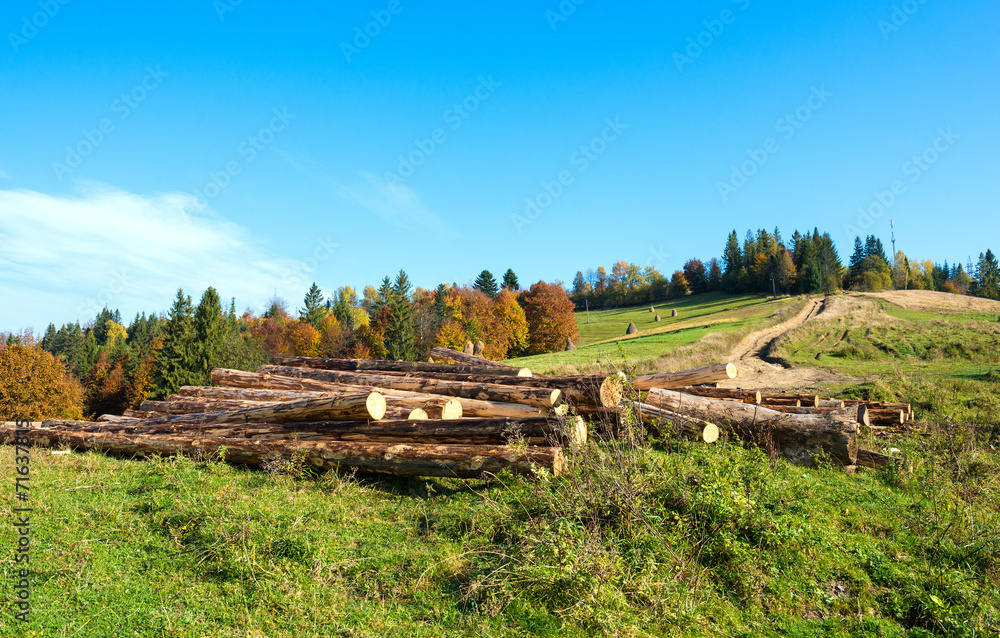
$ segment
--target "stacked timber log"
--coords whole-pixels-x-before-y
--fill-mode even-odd
[[[578,414],[618,424],[621,433],[625,413],[656,437],[680,436],[709,444],[723,437],[759,446],[798,465],[811,466],[822,456],[841,466],[881,468],[901,461],[857,448],[858,427],[905,423],[912,415],[911,405],[827,399],[811,394],[775,394],[717,386],[738,376],[732,363],[637,377],[630,388],[623,375],[540,376],[524,368],[492,362],[480,356],[435,346],[428,361],[412,362],[280,356],[253,372],[215,368],[211,374],[211,387],[187,386],[160,401],[146,401],[123,416],[105,415],[96,422],[49,420],[30,433],[35,445],[65,445],[136,457],[155,455],[221,455],[233,463],[266,466],[277,460],[310,464],[316,468],[394,474],[472,478],[506,469],[529,474],[543,467],[556,476],[567,467],[563,448],[575,449],[587,443],[588,426]],[[0,431],[7,441],[13,432]]]
[[[235,463],[264,466],[274,459],[303,460],[319,468],[430,476],[477,477],[507,468],[528,474],[542,467],[557,475],[567,467],[562,447],[577,448],[587,441],[587,426],[581,417],[566,415],[572,406],[613,407],[623,398],[623,380],[618,376],[534,377],[528,369],[498,364],[476,356],[435,347],[432,358],[453,363],[383,361],[281,357],[253,372],[219,369],[211,371],[212,387],[186,386],[162,401],[147,401],[123,417],[107,416],[96,422],[50,420],[31,435],[37,445],[65,445],[139,457],[155,454],[206,455],[225,451],[226,458]]]

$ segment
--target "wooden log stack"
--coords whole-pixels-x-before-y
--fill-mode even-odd
[[[757,446],[798,465],[813,466],[821,456],[840,466],[879,468],[899,461],[857,448],[858,426],[901,425],[913,417],[911,405],[827,399],[811,394],[772,394],[717,386],[738,376],[732,363],[637,377],[630,388],[623,375],[542,376],[523,368],[493,362],[478,355],[437,347],[430,351],[430,361],[411,362],[280,356],[253,372],[213,369],[210,387],[186,386],[162,401],[146,401],[123,416],[105,415],[96,422],[49,420],[30,434],[35,445],[64,445],[136,457],[155,455],[221,455],[233,463],[268,467],[273,460],[303,462],[320,469],[340,469],[389,474],[474,478],[507,469],[528,474],[543,468],[557,476],[568,466],[564,448],[577,449],[587,443],[588,425],[578,414],[610,422],[631,413],[647,431],[660,437],[679,436],[710,444],[722,436]],[[0,429],[5,441],[13,434]]]

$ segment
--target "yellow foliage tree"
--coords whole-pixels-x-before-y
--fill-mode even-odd
[[[0,420],[9,421],[20,419],[39,420],[45,418],[59,418],[78,419],[82,417],[83,390],[77,380],[67,374],[63,363],[37,346],[10,345],[0,349]]]

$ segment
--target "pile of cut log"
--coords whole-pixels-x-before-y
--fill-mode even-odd
[[[821,455],[842,466],[881,467],[895,460],[857,449],[858,424],[902,423],[913,413],[908,406],[867,402],[847,402],[803,394],[771,394],[718,387],[718,382],[736,377],[733,364],[638,377],[628,389],[623,375],[543,376],[467,353],[435,347],[426,362],[277,357],[254,372],[213,369],[210,387],[186,386],[162,401],[146,401],[123,416],[104,415],[96,422],[48,420],[29,434],[37,446],[69,446],[137,457],[154,455],[221,456],[233,463],[263,466],[279,461],[305,463],[318,468],[420,476],[477,477],[507,469],[530,474],[543,467],[556,476],[567,467],[563,447],[578,448],[587,441],[588,428],[581,415],[601,414],[616,420],[631,413],[650,431],[713,443],[721,434],[762,447],[797,464],[810,465]]]
[[[29,434],[37,446],[67,445],[128,456],[173,455],[205,456],[222,454],[230,462],[259,466],[280,460],[304,462],[320,468],[421,476],[476,477],[506,469],[528,474],[544,467],[556,476],[567,467],[563,447],[580,447],[587,441],[587,426],[581,417],[569,414],[574,407],[613,408],[624,398],[621,376],[537,377],[528,370],[492,362],[473,355],[435,348],[433,356],[458,363],[413,362],[277,357],[254,372],[220,369],[211,371],[212,387],[187,386],[162,401],[144,401],[139,410],[126,411],[125,416],[103,416],[96,422],[49,420]]]
[[[871,401],[847,401],[808,394],[775,394],[749,390],[721,388],[716,383],[736,377],[736,370],[731,363],[688,371],[643,376],[635,379],[635,388],[647,391],[646,402],[632,405],[643,421],[664,418],[682,431],[689,431],[694,423],[711,424],[734,438],[760,446],[799,465],[812,466],[821,456],[846,468],[863,467],[880,468],[900,460],[857,448],[858,425],[874,428],[889,424],[899,425],[914,417],[910,404],[894,404]]]

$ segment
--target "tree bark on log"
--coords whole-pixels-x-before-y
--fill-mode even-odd
[[[123,411],[123,415],[127,417],[140,419],[157,418],[167,416],[165,413],[137,410],[128,409]]]
[[[758,445],[799,465],[810,466],[815,464],[815,455],[824,453],[839,465],[855,465],[857,457],[857,409],[848,408],[824,414],[800,415],[787,414],[763,407],[689,395],[665,389],[654,388],[648,393],[647,404],[708,421],[743,440]]]
[[[280,422],[327,420],[378,420],[384,416],[386,409],[386,401],[379,392],[363,392],[345,396],[321,398],[282,403],[274,403],[228,411],[173,415],[143,420],[147,424],[180,424]]]
[[[877,409],[869,408],[869,415],[871,423],[883,425],[903,425],[906,421],[906,414],[903,410],[895,409]]]
[[[775,406],[764,406],[773,410],[789,414],[825,414],[844,409],[843,407],[838,408],[832,407],[817,407],[819,408],[805,407]],[[862,405],[852,406],[857,408],[857,415],[856,419],[859,425],[871,426],[868,408]]]
[[[550,407],[558,406],[562,401],[562,391],[557,389],[507,385],[441,380],[429,378],[396,376],[280,366],[260,366],[259,372],[305,378],[336,383],[367,385],[394,390],[402,390],[468,398]]]
[[[737,389],[686,386],[675,388],[678,391],[698,396],[726,399],[738,399],[745,403],[757,405],[761,403],[761,393],[756,391]]]
[[[834,399],[826,399],[820,398],[818,402],[818,407],[823,408],[835,408],[839,409],[845,407],[846,403],[842,400]]]
[[[858,449],[857,465],[872,469],[880,469],[887,466],[897,464],[902,464],[902,459],[885,455],[871,451]]]
[[[639,376],[634,380],[633,384],[636,389],[644,391],[654,388],[674,388],[728,380],[737,377],[737,369],[733,364],[727,363],[690,370],[668,373]]]
[[[666,435],[673,433],[678,433],[690,438],[695,438],[707,443],[715,442],[719,437],[720,432],[717,426],[704,420],[685,415],[644,403],[632,402],[634,409],[646,428],[657,434]],[[670,423],[671,427],[662,427],[661,422]]]
[[[624,379],[618,376],[584,375],[549,377],[538,376],[529,378],[510,376],[450,373],[438,373],[431,375],[425,373],[408,374],[406,378],[426,378],[440,380],[515,386],[531,388],[541,388],[560,389],[563,394],[563,400],[578,405],[597,407],[610,407],[619,404],[624,395]]]
[[[328,392],[341,393],[345,391],[356,391],[363,386],[350,386],[293,377],[222,369],[214,369],[212,373],[212,382],[227,387],[197,389],[191,386],[180,389],[184,393],[211,394],[215,391],[237,391],[250,390],[258,392],[313,392],[325,397]],[[552,410],[558,411],[562,406],[555,408],[543,408],[515,403],[485,401],[460,397],[453,397],[461,403],[463,410],[463,416],[476,417],[501,417],[522,418],[539,417]],[[393,395],[430,400],[441,396],[425,393],[412,393],[399,390],[392,390]]]
[[[763,404],[770,402],[780,405],[790,405],[784,401],[790,401],[797,400],[800,402],[798,407],[819,407],[819,398],[817,395],[803,394],[790,394],[764,393],[761,395]]]
[[[165,401],[143,401],[144,409],[154,410],[168,414],[185,414],[240,409],[246,407],[272,405],[298,400],[308,399],[329,398],[322,393],[302,393],[307,396],[286,395],[287,401],[252,399],[210,399],[176,395],[172,395]],[[386,415],[382,418],[407,418],[407,414],[414,412],[413,418],[461,418],[462,412],[461,403],[456,400],[432,395],[410,397],[390,395],[383,395],[386,403]],[[360,387],[358,391],[371,391]],[[432,417],[431,412],[440,415]],[[426,411],[429,404],[431,411]]]
[[[763,398],[761,404],[762,406],[769,407],[775,406],[780,407],[802,407],[802,403],[799,399],[789,398],[788,399],[782,398]]]
[[[504,365],[475,364],[460,364],[354,359],[332,359],[328,358],[272,356],[271,363],[275,365],[346,371],[366,371],[408,373],[452,373],[523,377],[531,377],[532,373],[528,368],[512,367]]]
[[[517,472],[530,475],[538,468],[546,468],[556,477],[566,469],[566,462],[561,449],[552,447],[533,447],[517,448],[509,446],[382,443],[335,441],[260,441],[227,438],[205,439],[178,436],[75,432],[70,430],[40,428],[29,431],[29,437],[36,447],[60,447],[67,445],[77,449],[94,450],[127,457],[170,456],[179,455],[197,458],[218,457],[221,449],[225,448],[224,459],[231,464],[260,466],[276,460],[300,461],[324,470],[357,471],[399,475],[477,478],[509,468]],[[9,444],[15,439],[14,429],[3,428],[3,442]]]
[[[509,365],[487,359],[470,354],[438,346],[433,346],[430,351],[430,357],[436,361],[441,361],[455,364],[481,366],[483,365],[497,367],[511,367]]]

